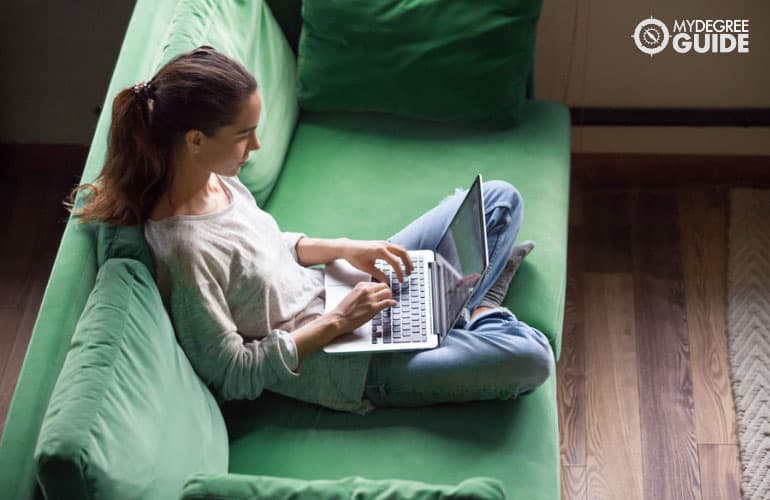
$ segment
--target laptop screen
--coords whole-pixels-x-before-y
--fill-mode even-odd
[[[462,309],[470,298],[488,265],[488,258],[480,174],[475,180],[438,245],[436,251],[449,266],[444,271],[444,282],[446,287],[444,317],[447,330],[452,327]]]

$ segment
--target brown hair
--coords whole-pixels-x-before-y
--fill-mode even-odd
[[[255,77],[242,65],[209,46],[203,46],[178,56],[164,65],[150,81],[125,88],[118,93],[113,102],[107,154],[103,169],[93,184],[89,183],[75,187],[65,201],[65,206],[80,222],[99,221],[121,226],[142,224],[146,221],[159,197],[169,188],[173,179],[171,160],[173,149],[189,130],[199,130],[208,136],[213,136],[219,128],[234,123],[241,106],[257,88]],[[87,203],[77,211],[73,210],[75,198],[81,190],[87,190]]]

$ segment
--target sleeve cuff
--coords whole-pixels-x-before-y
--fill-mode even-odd
[[[303,233],[291,232],[282,232],[281,236],[285,245],[286,245],[291,253],[294,260],[298,262],[299,261],[296,249],[296,244],[301,238],[307,236]]]
[[[288,370],[294,373],[297,373],[299,363],[296,345],[292,336],[286,333],[281,332],[277,332],[279,351],[281,360]]]

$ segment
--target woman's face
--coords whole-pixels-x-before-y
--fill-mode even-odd
[[[242,107],[234,123],[217,129],[213,136],[203,138],[198,153],[198,159],[201,165],[212,172],[226,176],[236,176],[240,169],[247,160],[250,152],[259,149],[260,144],[256,131],[261,112],[261,99],[257,91],[251,94]]]

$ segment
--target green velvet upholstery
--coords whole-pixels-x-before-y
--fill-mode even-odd
[[[517,401],[503,402],[482,402],[459,405],[442,405],[411,409],[379,409],[364,417],[344,414],[298,402],[273,394],[263,394],[258,400],[226,403],[223,408],[230,438],[230,472],[307,479],[325,479],[359,475],[372,479],[398,478],[442,484],[455,484],[467,478],[487,476],[502,482],[508,499],[559,499],[559,441],[557,429],[556,386],[553,376],[535,392]]]
[[[245,2],[223,2],[192,0],[180,0],[171,17],[167,34],[162,43],[160,52],[156,55],[154,69],[145,77],[148,78],[173,57],[202,45],[209,45],[243,63],[255,76],[262,101],[261,115],[257,133],[262,145],[258,153],[253,155],[241,170],[240,179],[260,204],[267,199],[280,172],[297,120],[299,110],[297,101],[296,80],[297,69],[294,55],[267,5],[263,1]]]
[[[283,230],[299,230],[318,237],[386,238],[458,187],[468,187],[474,173],[482,172],[485,179],[505,179],[518,187],[525,200],[525,220],[520,237],[534,239],[538,245],[519,272],[505,302],[516,314],[545,332],[559,354],[565,291],[570,135],[568,110],[563,104],[530,99],[522,103],[519,127],[491,132],[374,114],[300,112],[286,148],[274,189],[267,183],[251,188],[261,205],[274,214]],[[555,376],[521,400],[411,409],[378,410],[367,416],[350,415],[296,402],[268,393],[253,402],[227,403],[221,408],[228,434],[228,473],[315,480],[335,480],[355,475],[374,480],[391,478],[454,485],[473,477],[487,476],[500,481],[508,498],[551,499],[559,498],[559,458]],[[4,499],[39,498],[34,452],[52,393],[66,359],[76,327],[95,284],[99,268],[122,256],[145,262],[138,229],[101,233],[69,221],[62,237],[0,441],[0,491]],[[119,89],[148,78],[171,53],[170,43],[209,43],[240,52],[256,73],[261,51],[286,44],[276,29],[269,29],[268,45],[259,43],[255,29],[270,19],[261,2],[217,2],[201,0],[138,0],[127,31],[81,180],[91,183],[102,169],[112,100]],[[270,0],[285,33],[298,34],[299,0]],[[252,155],[256,167],[268,141],[270,123],[262,119],[263,150]],[[391,187],[409,191],[391,200],[382,194]],[[529,73],[528,96],[532,97],[532,72]],[[187,15],[192,7],[207,15]],[[167,453],[183,453],[183,448],[171,447]],[[190,33],[189,41],[176,32]],[[126,468],[114,473],[127,476]],[[283,50],[282,61],[291,60]],[[277,71],[275,66],[258,71]],[[297,71],[289,66],[280,72]]]
[[[111,259],[100,268],[94,287],[72,338],[72,344],[50,400],[35,452],[39,480],[47,498],[64,500],[82,498],[111,500],[121,498],[165,499],[178,497],[187,478],[195,472],[223,473],[227,471],[228,459],[227,430],[217,403],[194,371],[178,344],[153,278],[146,266],[134,259]]]
[[[143,226],[132,226],[122,227],[99,223],[88,223],[95,228],[97,244],[97,263],[100,267],[110,259],[114,258],[135,259],[142,263],[154,274],[154,263],[152,252],[143,234]]]
[[[499,482],[488,478],[474,478],[466,480],[456,486],[440,485],[398,479],[374,480],[358,477],[350,477],[334,480],[322,480],[308,481],[296,479],[235,474],[195,474],[185,486],[182,500],[330,500],[353,499],[382,500],[501,500],[505,498],[503,489]]]
[[[541,1],[503,0],[482,3],[475,0],[414,0],[407,2],[399,0],[360,1],[340,0],[304,0],[302,7],[303,26],[298,49],[299,101],[303,109],[318,111],[367,111],[388,113],[410,118],[493,127],[508,127],[519,124],[521,104],[526,92],[527,78],[533,65],[536,25],[540,13]]]

